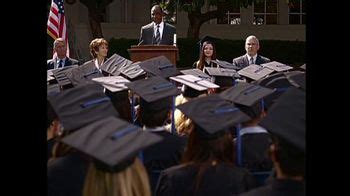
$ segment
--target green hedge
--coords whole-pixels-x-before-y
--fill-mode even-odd
[[[280,62],[296,67],[302,65],[305,61],[305,42],[297,41],[289,41],[267,40],[260,40],[260,47],[259,54],[269,58],[272,60]],[[177,39],[180,59],[177,65],[178,68],[185,67],[191,67],[193,63],[199,58],[199,45],[197,44],[197,40],[184,38]],[[218,59],[227,61],[231,63],[233,58],[243,55],[245,53],[244,44],[245,40],[220,40],[215,42],[217,53]],[[112,38],[109,42],[109,56],[116,53],[128,59],[130,59],[127,49],[129,49],[131,45],[137,45],[138,41],[137,39],[116,39]]]

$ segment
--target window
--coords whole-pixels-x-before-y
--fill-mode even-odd
[[[290,1],[289,5],[289,24],[305,24],[306,14],[306,4],[304,0],[298,0],[294,1]]]
[[[253,25],[263,25],[274,24],[278,24],[278,5],[277,0],[263,0],[265,1],[261,1],[253,3]]]
[[[170,24],[176,24],[177,22],[177,7],[175,7],[173,12],[164,10],[169,13],[162,19],[166,22]],[[150,0],[150,4],[151,6],[149,10],[154,6],[152,5],[158,4],[162,6],[162,4],[167,4],[171,3],[170,0]],[[150,18],[151,20],[151,15]]]
[[[217,24],[222,24],[237,25],[241,24],[240,7],[239,5],[235,5],[233,6],[226,2],[218,2],[217,7],[218,12],[221,13],[226,13],[221,16],[217,18]]]

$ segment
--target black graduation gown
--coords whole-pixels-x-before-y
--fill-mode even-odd
[[[163,141],[148,148],[143,151],[143,162],[146,169],[148,173],[150,179],[150,183],[152,192],[154,191],[159,176],[161,171],[170,167],[180,164],[181,158],[187,143],[187,138],[174,135],[167,131],[159,131],[155,132],[152,132],[164,138]]]
[[[52,156],[52,151],[55,143],[55,139],[53,138],[52,138],[48,140],[47,143],[47,162]]]
[[[82,196],[82,192],[87,171],[88,165],[88,161],[84,160],[80,155],[76,153],[72,153],[72,154],[52,160],[52,162],[49,162],[47,170],[47,180],[48,196]]]
[[[241,194],[241,196],[305,196],[305,185],[303,182],[292,180],[286,180],[274,179],[269,184],[250,191],[245,193]]]
[[[205,60],[204,65],[204,67],[217,67],[216,63],[211,62],[208,64]],[[197,61],[193,63],[192,68],[196,68],[197,66],[197,62],[199,61]]]
[[[243,162],[243,166],[251,171],[255,172],[256,171],[270,171],[274,165],[269,157],[268,152],[271,142],[270,135],[267,133],[253,133],[251,134],[244,134],[242,137],[242,150]]]
[[[194,192],[196,184],[196,180],[198,173],[198,168],[193,164],[181,165],[172,167],[162,172],[159,179],[157,186],[155,196],[177,196],[179,195],[184,196],[192,196],[196,195],[201,196],[203,195],[208,196],[225,196],[236,195],[239,193],[245,192],[252,189],[256,187],[256,183],[254,178],[249,172],[249,171],[243,168],[234,167],[231,165],[224,163],[222,163],[215,166],[210,166],[203,174],[201,178],[201,182],[197,190],[197,194]]]

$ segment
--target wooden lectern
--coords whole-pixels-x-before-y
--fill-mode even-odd
[[[143,61],[154,57],[162,56],[162,55],[168,58],[172,64],[176,65],[176,61],[178,60],[178,49],[176,46],[168,45],[144,45],[136,46],[138,45],[133,45],[128,51],[133,62],[139,61]]]

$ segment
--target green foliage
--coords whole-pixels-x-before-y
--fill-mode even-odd
[[[108,56],[110,56],[116,53],[119,55],[124,57],[125,58],[130,59],[130,56],[127,50],[128,48],[129,50],[131,45],[136,45],[138,44],[138,40],[136,39],[124,39],[126,38],[117,39],[113,38],[109,40],[109,52]]]
[[[283,63],[296,67],[297,67],[305,63],[305,42],[297,41],[290,41],[268,40],[260,40],[260,44],[261,46],[259,52],[261,55],[269,58],[273,61],[277,61]],[[180,38],[177,40],[179,51],[179,56],[180,58],[177,64],[177,68],[187,68],[192,67],[192,64],[199,59],[199,45],[197,44],[198,40],[194,39]],[[217,58],[224,61],[232,62],[232,58],[238,57],[245,54],[244,43],[245,45],[245,40],[232,40],[224,39],[215,42],[217,53]],[[130,59],[127,49],[129,49],[131,45],[138,45],[138,39],[116,39],[112,38],[109,42],[109,56],[116,53],[128,59]]]

